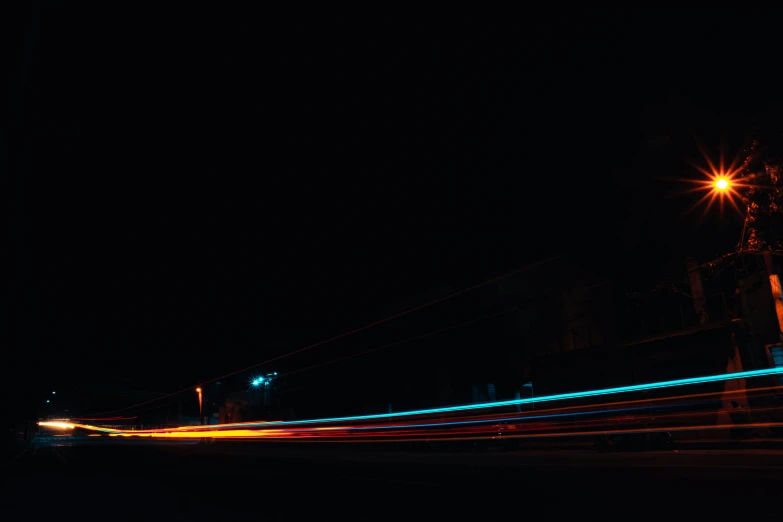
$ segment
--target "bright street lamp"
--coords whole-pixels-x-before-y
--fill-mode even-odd
[[[714,185],[716,190],[723,192],[724,191],[728,190],[730,186],[730,182],[728,178],[724,178],[722,177],[717,179],[716,178]]]

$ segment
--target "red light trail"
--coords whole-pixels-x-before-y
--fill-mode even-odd
[[[293,421],[278,421],[188,426],[160,429],[117,429],[81,423],[68,419],[39,422],[40,427],[57,430],[80,430],[91,435],[105,435],[113,437],[153,439],[234,439],[288,441],[300,440],[342,442],[483,440],[593,436],[746,428],[782,428],[781,406],[762,405],[766,398],[780,395],[783,387],[775,386],[692,394],[672,394],[662,397],[558,406],[552,404],[557,401],[571,401],[611,394],[657,390],[702,383],[761,376],[775,376],[783,371],[773,369],[648,384],[519,400],[387,414]],[[747,413],[761,416],[742,425],[719,423],[722,414],[737,412],[723,408],[724,403],[740,396],[756,401],[757,406]],[[538,410],[516,411],[517,406],[538,404]]]

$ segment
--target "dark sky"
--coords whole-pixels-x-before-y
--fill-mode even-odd
[[[765,123],[781,106],[766,91],[731,79],[742,75],[742,56],[720,48],[711,59],[700,50],[668,49],[646,37],[573,31],[567,27],[531,30],[409,28],[298,18],[282,20],[260,13],[214,7],[211,12],[90,10],[44,5],[37,20],[29,7],[18,7],[5,21],[15,29],[9,80],[11,89],[4,135],[14,175],[11,202],[11,343],[7,363],[28,401],[53,388],[102,380],[137,389],[171,391],[357,327],[414,304],[439,284],[459,289],[553,254],[579,255],[604,266],[617,266],[623,278],[644,273],[638,284],[677,273],[686,254],[705,259],[734,247],[742,221],[732,214],[679,217],[699,196],[670,197],[687,186],[661,178],[700,178],[688,159],[699,160],[699,140],[716,156],[722,142],[729,156],[737,153],[758,119]],[[291,368],[329,359],[331,347],[325,346],[288,363]]]

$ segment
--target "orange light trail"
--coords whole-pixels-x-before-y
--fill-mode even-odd
[[[735,410],[723,408],[728,399],[739,395],[759,400],[782,391],[781,386],[656,397],[587,404],[582,403],[599,395],[634,392],[655,393],[667,387],[724,380],[746,376],[778,375],[779,371],[772,369],[628,386],[594,391],[545,396],[535,410],[509,411],[531,401],[504,401],[389,414],[283,421],[250,422],[215,425],[184,426],[155,429],[119,429],[74,422],[67,418],[39,422],[40,427],[61,430],[80,430],[115,437],[161,439],[234,439],[289,440],[316,439],[334,441],[392,440],[409,441],[424,439],[438,439],[451,440],[462,437],[475,437],[487,439],[610,433],[630,432],[681,431],[703,425],[703,417],[724,415]],[[781,408],[768,407],[771,401],[756,402],[752,409],[742,412],[764,414]],[[571,403],[567,406],[551,407],[554,400],[565,400]],[[741,427],[751,426],[753,419],[749,418]]]
[[[587,431],[558,432],[515,435],[505,435],[501,437],[489,437],[493,439],[528,439],[553,438],[573,436],[585,436],[631,434],[691,431],[726,430],[740,428],[778,428],[783,427],[783,423],[760,422],[740,425],[731,424],[709,425],[693,425],[673,427],[668,427],[633,429],[599,430]],[[484,440],[488,437],[453,437],[443,438],[444,441],[469,441]],[[421,437],[417,438],[405,439],[405,442],[433,442],[440,439],[434,437]],[[396,442],[396,439],[367,439],[352,439],[350,442]]]
[[[606,402],[596,404],[578,405],[550,408],[543,410],[529,410],[525,412],[515,413],[519,417],[527,417],[540,415],[544,412],[548,414],[584,411],[594,411],[598,413],[606,408],[657,403],[664,403],[679,400],[692,400],[698,398],[714,397],[721,396],[726,397],[741,394],[756,397],[768,396],[773,394],[760,392],[778,392],[783,391],[783,386],[772,386],[745,390],[745,389],[661,397],[653,398]],[[133,430],[131,434],[163,433],[189,431],[213,432],[232,429],[244,429],[250,427],[258,427],[267,424],[276,425],[271,421],[250,421],[246,422],[217,425],[204,425],[173,427],[160,430]],[[508,417],[508,412],[491,414],[477,415],[453,416],[445,417],[449,420],[472,421],[477,422],[494,418]],[[431,424],[436,419],[440,419],[441,415],[432,415],[420,420],[405,422],[404,425],[419,424]],[[361,426],[365,428],[371,427],[380,429],[385,427],[392,428],[401,425],[399,421],[398,422],[376,423]],[[356,426],[340,426],[334,427],[325,427],[298,428],[299,433],[306,429],[319,430],[342,430],[354,428]],[[122,432],[124,430],[112,430],[108,428],[100,428],[106,431]],[[296,426],[296,421],[291,421],[292,426]],[[88,425],[79,425],[83,427]]]
[[[42,421],[38,423],[40,426],[61,429],[73,429],[77,426],[73,423],[54,421]]]
[[[407,424],[371,423],[347,426],[316,426],[281,428],[250,427],[237,425],[189,426],[152,430],[120,430],[64,421],[40,421],[39,426],[63,430],[82,429],[88,431],[95,431],[114,437],[160,439],[204,439],[291,440],[313,439],[342,442],[383,441],[394,440],[403,441],[438,440],[531,438],[622,433],[633,433],[703,429],[704,423],[686,423],[700,417],[716,415],[726,410],[720,408],[674,413],[647,412],[643,414],[622,413],[626,410],[592,410],[583,413],[609,416],[601,418],[565,418],[553,412],[569,408],[557,408],[518,416],[508,423],[498,424],[502,419],[496,415],[472,416],[456,416],[441,420],[419,421]],[[754,413],[767,413],[781,408],[754,408]],[[782,426],[778,423],[756,424],[742,426]],[[622,403],[645,402],[646,401],[622,401]],[[692,398],[695,396],[679,396],[683,398]],[[769,387],[778,391],[781,387]],[[604,407],[616,403],[598,405]]]

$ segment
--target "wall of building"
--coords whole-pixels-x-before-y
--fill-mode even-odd
[[[732,335],[734,327],[722,326],[708,330],[628,345],[614,346],[603,345],[574,351],[536,357],[532,363],[532,378],[538,394],[551,394],[636,384],[725,373],[729,360],[734,354]]]

